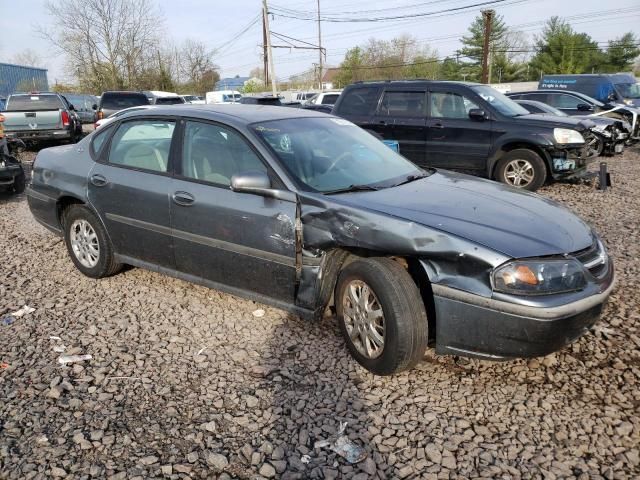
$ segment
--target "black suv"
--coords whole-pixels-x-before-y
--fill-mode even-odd
[[[567,90],[558,90],[546,89],[539,90],[516,92],[507,94],[508,97],[514,100],[533,100],[541,102],[554,107],[570,116],[579,116],[595,114],[626,121],[631,125],[632,131],[628,144],[640,140],[640,120],[639,122],[640,108],[610,102],[604,103],[589,96],[581,93]]]
[[[99,105],[93,105],[94,110],[97,110],[97,118],[98,120],[109,117],[112,114],[124,109],[137,106],[151,104],[148,98],[143,92],[123,91],[108,91],[101,94]]]
[[[579,176],[586,172],[587,154],[585,139],[591,133],[580,122],[569,118],[532,115],[525,109],[487,85],[458,82],[420,81],[359,82],[346,87],[333,109],[332,113],[352,121],[380,138],[399,141],[401,153],[418,165],[456,169],[473,170],[507,184],[534,191],[544,184],[548,178],[558,179]]]

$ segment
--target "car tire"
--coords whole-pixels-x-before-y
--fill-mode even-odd
[[[106,231],[98,217],[88,208],[84,205],[72,204],[63,213],[63,219],[64,237],[68,252],[76,268],[85,275],[92,278],[103,278],[117,273],[123,266],[115,261],[113,248]]]
[[[547,177],[547,170],[544,160],[535,152],[528,149],[516,149],[506,153],[498,162],[495,173],[495,178],[502,183],[518,188],[535,191],[545,184]]]
[[[21,194],[25,191],[26,187],[26,177],[24,171],[23,171],[14,178],[13,191],[17,194]]]
[[[390,375],[412,368],[423,358],[427,346],[428,336],[428,321],[424,304],[417,286],[406,270],[397,262],[388,258],[366,258],[348,263],[339,276],[335,292],[335,302],[338,321],[348,349],[357,362],[372,373],[379,375]],[[373,328],[378,334],[370,336]],[[370,339],[377,338],[377,343]],[[360,297],[356,298],[359,290]]]

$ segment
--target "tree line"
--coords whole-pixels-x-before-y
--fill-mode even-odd
[[[218,68],[213,61],[215,52],[200,41],[189,39],[178,45],[173,44],[166,33],[165,18],[152,0],[52,0],[45,3],[52,27],[40,27],[37,31],[65,56],[67,69],[76,80],[76,85],[67,87],[76,90],[98,93],[109,90],[159,90],[201,94],[211,90],[219,78]]]
[[[546,23],[540,35],[536,36],[533,44],[529,43],[524,34],[507,26],[502,16],[493,16],[490,40],[491,83],[527,81],[538,80],[542,74],[568,74],[621,72],[634,70],[634,61],[640,54],[640,40],[633,32],[628,32],[602,46],[587,34],[576,32],[570,24],[558,17],[551,17]],[[424,46],[411,36],[403,36],[387,41],[370,39],[366,44],[349,48],[340,66],[333,86],[342,87],[358,80],[423,78],[427,79],[480,81],[484,33],[484,19],[480,14],[474,20],[461,40],[462,48],[454,54],[440,59],[436,51]]]

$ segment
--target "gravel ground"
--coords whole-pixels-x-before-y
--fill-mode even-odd
[[[0,196],[0,317],[26,304],[37,309],[7,326],[0,323],[0,479],[59,478],[383,478],[637,478],[640,474],[640,292],[638,260],[640,253],[640,156],[637,150],[609,160],[614,186],[604,194],[590,185],[555,184],[540,193],[565,203],[594,225],[602,235],[616,263],[620,282],[595,330],[561,352],[541,359],[496,363],[436,356],[430,350],[415,370],[389,378],[373,377],[350,359],[333,319],[313,325],[275,309],[140,269],[131,269],[111,278],[94,282],[74,269],[62,242],[32,220],[24,197]],[[369,454],[366,460],[354,466],[328,449],[313,449],[314,442],[334,435],[342,421],[348,422],[346,433]],[[64,367],[56,362],[63,344],[67,354],[91,354],[92,360]],[[260,318],[251,313],[261,307],[266,313]]]

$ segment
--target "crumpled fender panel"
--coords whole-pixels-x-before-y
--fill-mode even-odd
[[[365,251],[367,255],[395,256],[419,259],[431,283],[444,285],[485,296],[491,296],[490,273],[492,269],[508,260],[507,256],[442,231],[413,222],[372,211],[357,209],[329,201],[323,202],[315,198],[301,197],[301,213],[303,252],[303,264],[296,304],[304,308],[322,310],[328,300],[327,292],[321,293],[328,282],[332,292],[339,268],[345,257],[336,253],[345,250],[349,252]]]

